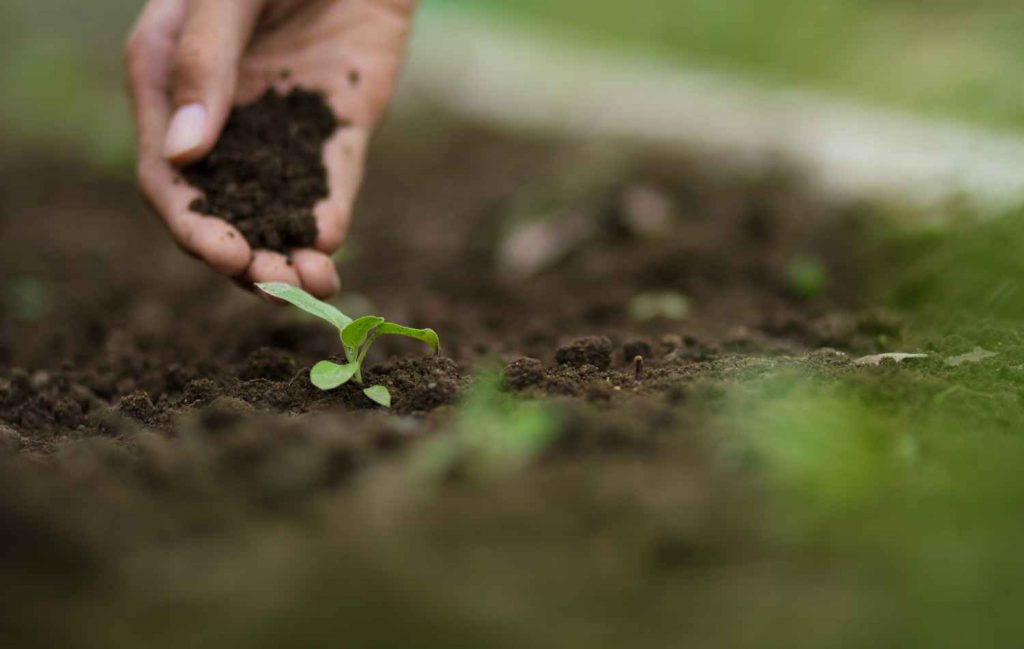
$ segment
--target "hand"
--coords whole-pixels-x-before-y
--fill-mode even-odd
[[[126,72],[133,103],[138,147],[138,181],[143,193],[162,218],[179,245],[217,271],[247,282],[280,281],[300,286],[318,297],[328,297],[338,290],[341,283],[329,255],[341,245],[361,181],[368,139],[389,103],[402,60],[415,0],[149,0],[126,45]],[[202,159],[215,145],[233,105],[254,101],[271,85],[284,92],[294,86],[322,91],[339,119],[351,121],[351,127],[341,129],[325,144],[324,157],[331,195],[313,208],[320,234],[313,249],[295,250],[290,265],[286,256],[266,250],[252,250],[235,228],[223,220],[190,212],[189,205],[200,193],[182,181],[175,167]]]

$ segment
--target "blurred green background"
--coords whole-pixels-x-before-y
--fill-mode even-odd
[[[815,89],[935,115],[1018,129],[1024,127],[1024,75],[1022,71],[1024,3],[995,0],[694,0],[636,0],[626,3],[579,0],[446,0],[438,3],[483,10],[539,25],[561,38],[579,38],[612,48],[622,48],[675,63],[684,68],[711,69],[773,84]]]
[[[641,0],[625,3],[580,0],[424,0],[422,11],[436,13],[453,10],[479,13],[510,24],[529,26],[561,41],[577,41],[606,48],[610,57],[620,52],[652,57],[686,68],[716,71],[775,86],[811,89],[938,117],[958,119],[1014,131],[1024,130],[1024,4],[994,0]],[[123,165],[130,149],[127,143],[130,132],[121,96],[119,63],[122,39],[142,3],[125,0],[6,0],[0,8],[0,87],[5,88],[0,135],[61,144],[78,143],[99,165]]]

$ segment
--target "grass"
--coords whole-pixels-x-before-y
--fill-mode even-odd
[[[867,636],[927,647],[1012,645],[1024,632],[1016,613],[1024,602],[1024,559],[1018,549],[1024,538],[1024,524],[1015,513],[1024,496],[1020,465],[1024,462],[1019,375],[1008,379],[1005,370],[1024,359],[1018,339],[1000,347],[1002,360],[955,374],[936,361],[913,368],[888,368],[840,379],[826,373],[798,377],[774,377],[750,384],[733,402],[741,429],[746,430],[757,473],[765,477],[771,493],[769,527],[790,556],[828,567],[835,574],[858,574],[857,608],[865,609],[876,603],[891,614],[868,625]]]
[[[890,610],[889,618],[870,631],[876,636],[916,646],[1008,646],[1019,640],[1024,630],[1016,613],[1024,603],[1024,558],[1019,549],[1024,540],[1024,523],[1016,513],[1024,494],[1024,362],[1024,296],[1018,250],[1024,245],[1024,213],[1015,212],[984,224],[968,218],[943,230],[883,231],[876,235],[875,293],[881,301],[908,314],[906,337],[891,344],[902,350],[928,352],[928,359],[863,369],[824,363],[773,372],[751,379],[730,392],[722,426],[734,434],[723,455],[763,481],[771,495],[768,527],[792,556],[815,557],[832,570],[861,576],[859,598]],[[981,348],[992,354],[969,354]]]
[[[567,33],[612,49],[619,48],[663,59],[681,67],[707,68],[750,77],[768,84],[816,89],[940,117],[956,118],[1017,131],[1024,130],[1024,48],[1019,37],[1024,31],[1024,5],[990,0],[946,0],[939,2],[860,0],[638,0],[628,3],[596,3],[580,0],[447,0],[448,5],[466,9],[482,9],[538,26],[564,39]]]

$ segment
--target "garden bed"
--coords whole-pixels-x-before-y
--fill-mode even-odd
[[[298,646],[347,637],[360,646],[664,646],[683,622],[695,644],[714,641],[730,647],[767,633],[816,646],[849,614],[853,575],[781,561],[766,526],[762,488],[741,454],[730,454],[729,395],[760,376],[814,372],[825,381],[862,372],[851,359],[885,349],[903,333],[900,320],[863,302],[862,210],[818,202],[787,175],[743,179],[685,157],[647,152],[614,154],[570,143],[511,138],[466,126],[410,141],[382,141],[341,266],[346,313],[373,313],[440,333],[443,355],[425,358],[415,343],[381,342],[367,378],[392,390],[394,411],[380,409],[353,387],[323,394],[308,384],[308,367],[341,351],[334,331],[248,295],[176,251],[125,181],[102,179],[71,163],[4,161],[5,194],[0,199],[0,277],[4,277],[0,365],[0,578],[17,596],[0,623],[34,643],[167,646]],[[506,448],[500,440],[519,433],[531,442]],[[884,618],[883,603],[858,614]],[[528,253],[540,246],[552,252],[538,259]],[[740,610],[748,625],[732,625]]]

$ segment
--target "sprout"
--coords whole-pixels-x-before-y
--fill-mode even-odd
[[[284,283],[262,283],[256,285],[258,289],[273,297],[284,301],[331,324],[338,330],[343,347],[346,363],[340,364],[322,360],[311,369],[310,378],[314,386],[325,391],[338,388],[352,381],[359,385],[363,384],[362,367],[369,349],[381,335],[395,335],[411,338],[426,343],[436,355],[441,350],[437,334],[432,329],[415,329],[388,322],[383,317],[369,316],[352,319],[330,304],[320,301],[299,288]],[[385,407],[391,407],[391,395],[386,387],[378,385],[365,388],[363,393],[374,402]]]

